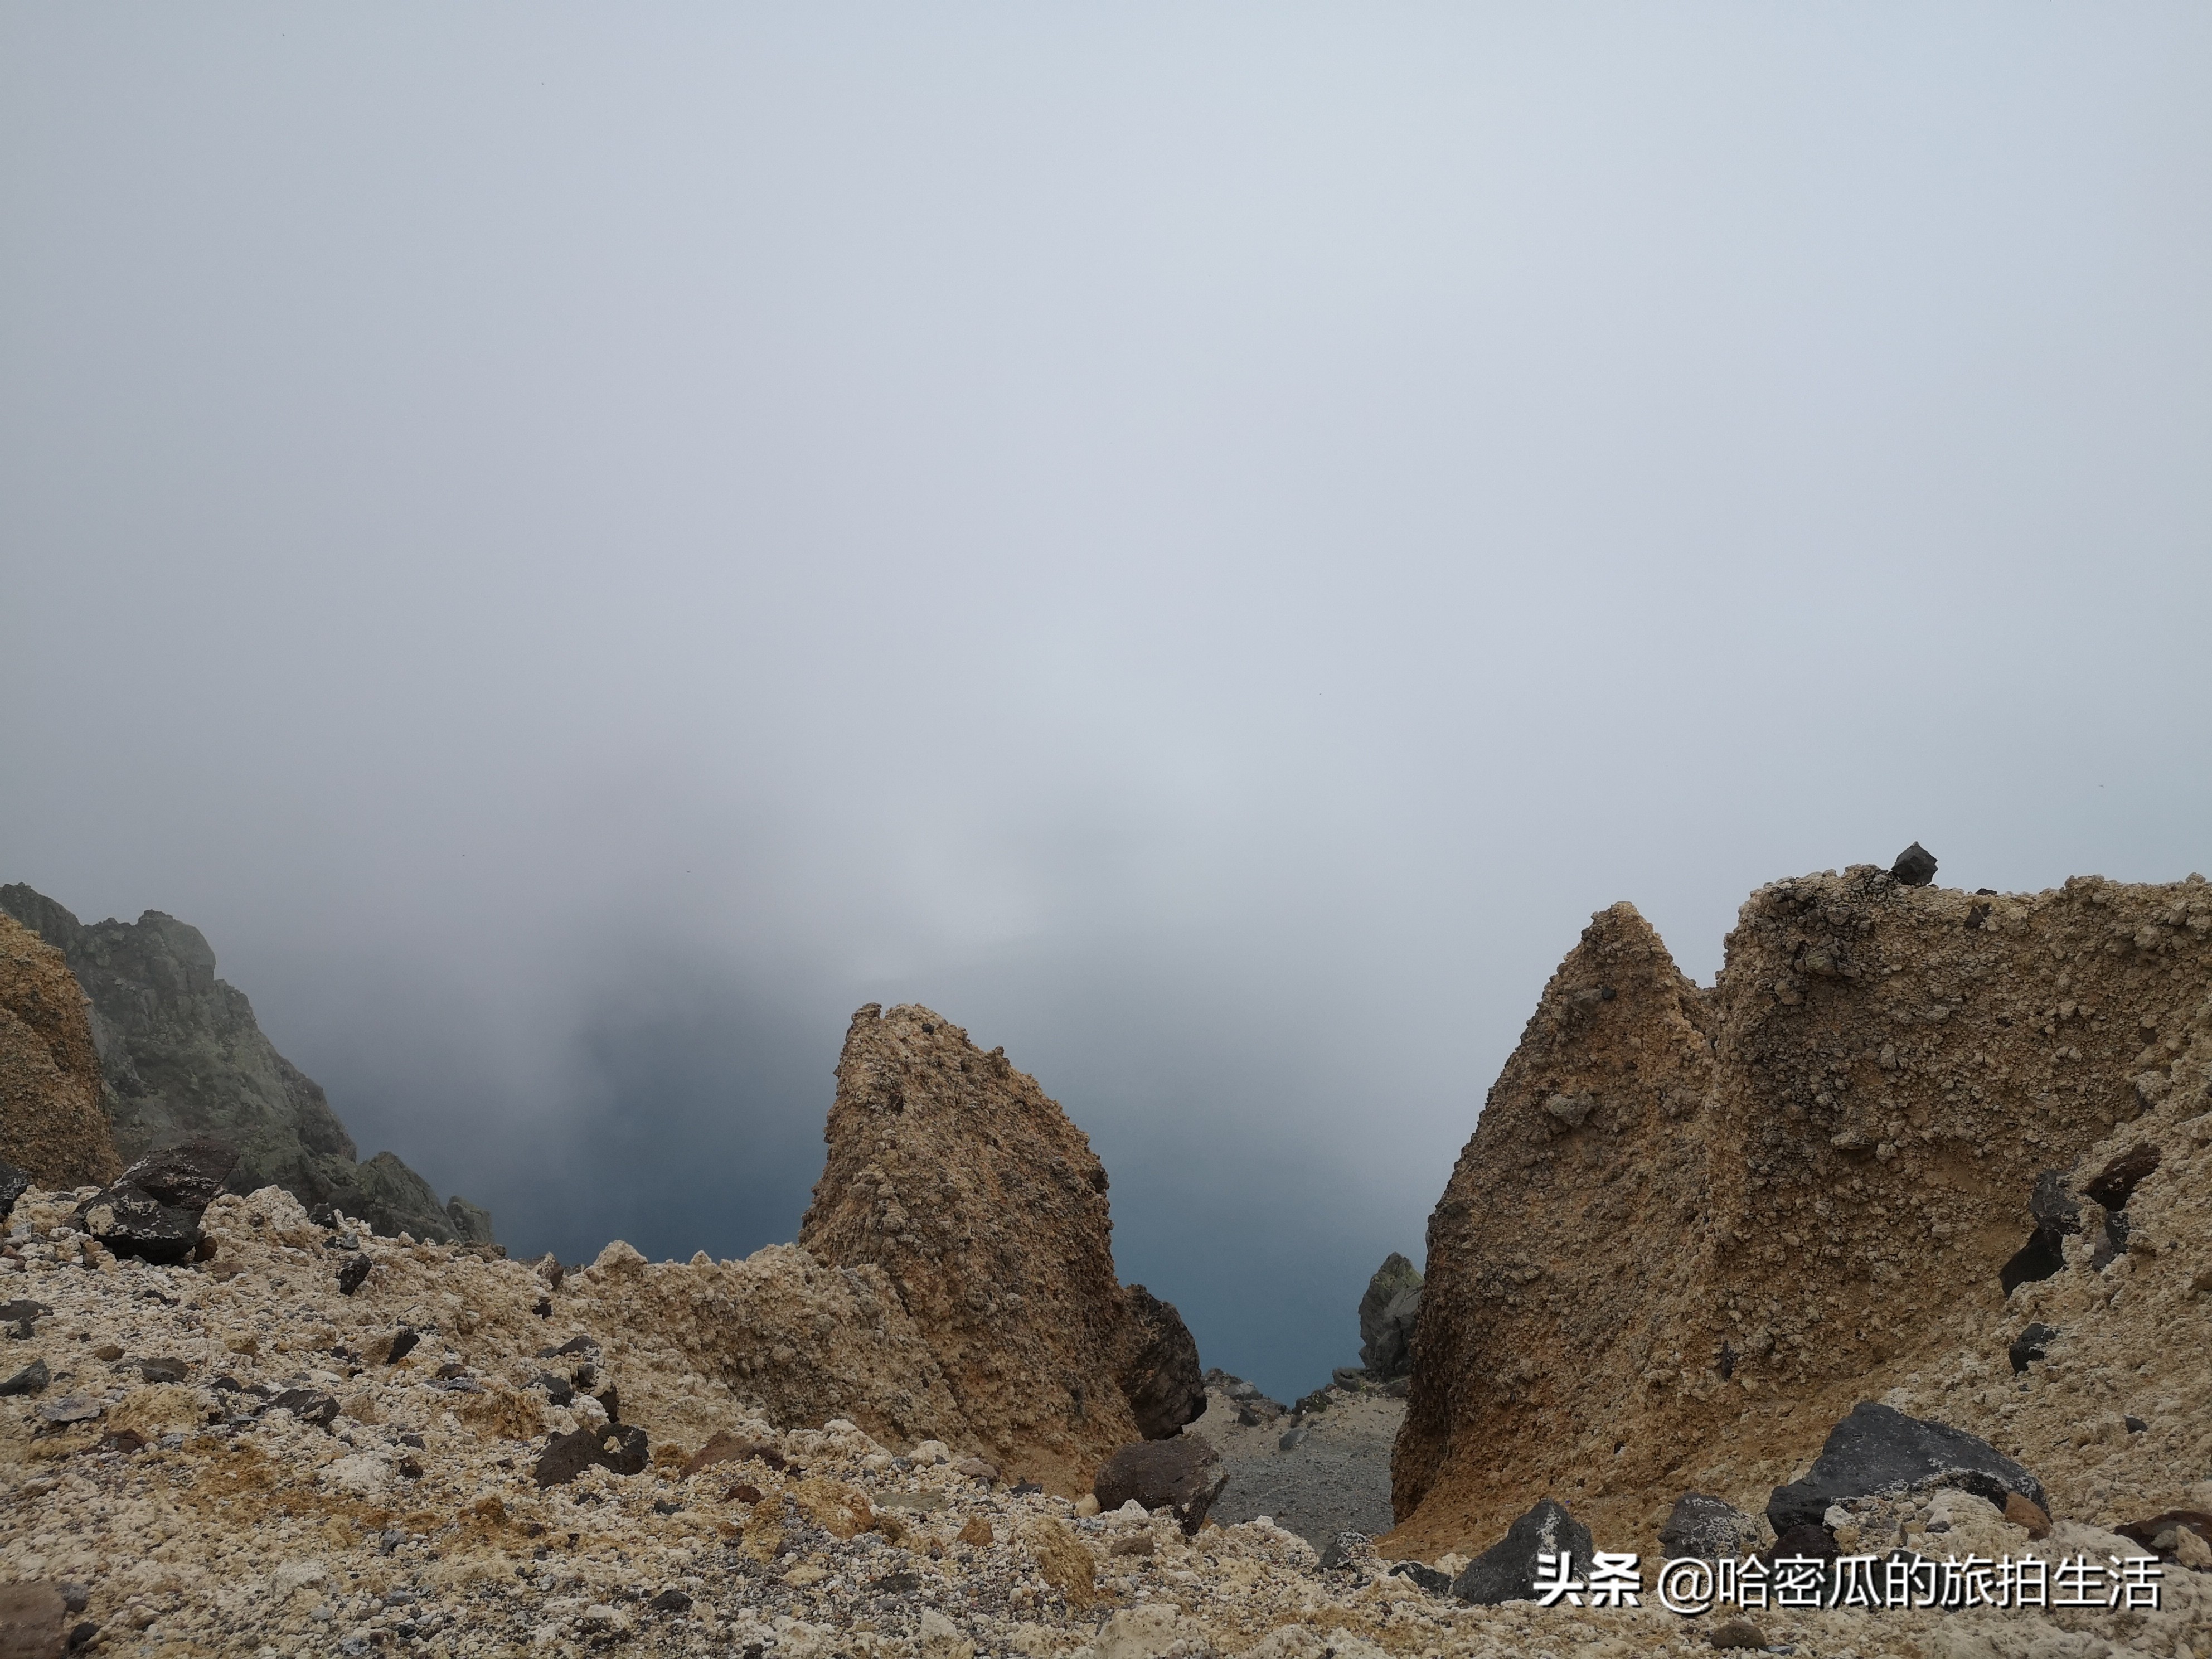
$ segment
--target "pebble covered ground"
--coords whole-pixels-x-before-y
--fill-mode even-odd
[[[1230,1468],[1230,1481],[1212,1513],[1224,1522],[1267,1516],[1322,1549],[1340,1532],[1350,1530],[1377,1537],[1391,1528],[1390,1446],[1406,1412],[1404,1400],[1368,1391],[1354,1393],[1332,1387],[1327,1409],[1295,1415],[1285,1412],[1249,1425],[1240,1421],[1239,1413],[1262,1417],[1218,1390],[1209,1391],[1207,1412],[1188,1430],[1209,1440]]]
[[[755,1659],[1235,1656],[1293,1659],[1709,1653],[1713,1620],[1682,1620],[1650,1604],[1633,1610],[1467,1607],[1419,1588],[1366,1550],[1326,1571],[1308,1540],[1258,1520],[1208,1526],[1188,1539],[1165,1514],[1087,1515],[1066,1499],[1008,1488],[968,1447],[882,1445],[848,1423],[769,1425],[720,1382],[693,1375],[580,1273],[558,1288],[520,1261],[316,1227],[288,1194],[270,1188],[210,1208],[212,1260],[171,1267],[113,1259],[68,1229],[73,1195],[33,1193],[17,1204],[0,1271],[0,1381],[44,1374],[0,1401],[0,1584],[56,1586],[81,1652],[148,1656],[714,1654]],[[2172,1571],[2159,1613],[1765,1613],[1759,1636],[1774,1649],[1809,1656],[2212,1656],[2212,1577]],[[538,1485],[540,1465],[578,1430],[601,1431],[610,1413],[646,1433],[630,1474],[595,1462],[567,1484]]]

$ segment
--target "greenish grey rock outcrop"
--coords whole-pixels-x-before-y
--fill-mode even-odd
[[[246,995],[216,975],[216,956],[198,929],[155,910],[136,921],[83,924],[63,905],[21,884],[0,886],[0,908],[59,951],[90,1001],[89,1018],[100,1073],[101,1098],[120,1157],[127,1161],[195,1135],[208,1135],[237,1147],[241,1156],[228,1185],[240,1194],[274,1183],[311,1206],[326,1203],[386,1234],[465,1243],[491,1243],[489,1214],[458,1196],[442,1205],[431,1186],[390,1151],[364,1162],[320,1087],[278,1053],[258,1027]]]

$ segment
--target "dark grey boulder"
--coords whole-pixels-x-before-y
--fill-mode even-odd
[[[1127,1320],[1123,1328],[1123,1347],[1116,1377],[1144,1437],[1153,1440],[1171,1437],[1206,1412],[1206,1390],[1195,1341],[1176,1307],[1139,1285],[1127,1288]]]
[[[2049,1346],[2060,1334],[2057,1328],[2038,1322],[2027,1326],[2008,1346],[2008,1356],[2012,1370],[2015,1375],[2026,1372],[2031,1364],[2046,1358]]]
[[[1796,1526],[1820,1525],[1828,1506],[1843,1499],[1901,1490],[1924,1483],[1957,1487],[2003,1505],[2007,1493],[2016,1492],[2047,1511],[2050,1504],[2042,1485],[2030,1472],[1979,1437],[1934,1420],[1915,1419],[1885,1405],[1864,1401],[1832,1430],[1806,1479],[1775,1488],[1767,1504],[1766,1517],[1779,1540]]]
[[[164,1203],[126,1182],[117,1182],[82,1205],[73,1218],[76,1224],[117,1257],[142,1259],[161,1266],[182,1262],[196,1252],[203,1238],[198,1211]]]
[[[2070,1188],[2065,1171],[2046,1170],[2038,1173],[2030,1199],[2031,1213],[2039,1227],[2067,1236],[2080,1231],[2081,1203]]]
[[[1718,1498],[1691,1491],[1679,1497],[1658,1534],[1665,1558],[1694,1558],[1710,1560],[1739,1557],[1757,1548],[1764,1538],[1764,1529],[1754,1517]]]
[[[134,1186],[162,1204],[201,1214],[223,1190],[225,1183],[240,1159],[238,1148],[226,1142],[206,1137],[197,1137],[148,1152],[123,1170],[114,1184]]]
[[[373,1268],[373,1262],[366,1255],[356,1254],[346,1257],[340,1264],[336,1275],[337,1286],[342,1295],[350,1297],[366,1280]]]
[[[1902,884],[1918,887],[1931,884],[1938,866],[1936,858],[1916,841],[1898,856],[1891,869],[1891,876]]]
[[[1504,1538],[1468,1565],[1453,1583],[1451,1591],[1459,1600],[1478,1605],[1496,1605],[1510,1601],[1534,1599],[1538,1556],[1565,1553],[1583,1567],[1588,1567],[1593,1547],[1590,1529],[1574,1520],[1565,1506],[1547,1497],[1514,1522]]]
[[[1386,1381],[1407,1374],[1411,1366],[1411,1342],[1423,1295],[1424,1277],[1405,1255],[1393,1252],[1372,1276],[1358,1305],[1361,1364],[1378,1380]]]
[[[1099,1470],[1092,1488],[1102,1511],[1111,1511],[1133,1498],[1149,1513],[1164,1508],[1173,1511],[1186,1535],[1195,1535],[1227,1482],[1227,1470],[1212,1448],[1201,1439],[1180,1437],[1173,1440],[1148,1441],[1121,1447]]]
[[[571,1482],[586,1468],[597,1464],[621,1475],[634,1475],[643,1471],[647,1462],[647,1441],[642,1428],[611,1423],[594,1428],[583,1428],[553,1439],[540,1455],[532,1474],[539,1488]]]

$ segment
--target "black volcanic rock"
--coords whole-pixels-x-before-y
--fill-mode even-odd
[[[1820,1526],[1829,1506],[1842,1499],[1903,1489],[1929,1481],[1972,1492],[2002,1506],[2008,1493],[2016,1492],[2047,1511],[2050,1501],[2036,1476],[1979,1437],[1934,1420],[1914,1419],[1887,1406],[1863,1401],[1832,1431],[1806,1479],[1775,1488],[1767,1504],[1766,1517],[1779,1539],[1798,1526]]]
[[[321,1089],[273,1048],[244,994],[216,976],[216,955],[199,930],[158,911],[146,911],[137,922],[82,923],[61,904],[21,884],[0,886],[0,908],[59,950],[92,1004],[88,1012],[101,1072],[102,1099],[119,1154],[131,1160],[204,1136],[236,1148],[237,1162],[221,1184],[237,1194],[274,1184],[290,1191],[310,1208],[326,1204],[384,1232],[447,1242],[490,1243],[490,1218],[459,1198],[443,1204],[422,1178],[387,1151],[364,1163]],[[146,1187],[157,1203],[177,1203]]]
[[[1424,1279],[1407,1257],[1393,1251],[1371,1278],[1358,1305],[1358,1321],[1362,1343],[1359,1352],[1362,1365],[1383,1382],[1408,1373],[1412,1365],[1411,1340],[1420,1305]]]
[[[1505,1537],[1468,1565],[1453,1583],[1451,1593],[1460,1600],[1478,1605],[1496,1605],[1508,1601],[1534,1599],[1537,1557],[1569,1553],[1574,1562],[1587,1566],[1594,1547],[1589,1528],[1574,1521],[1565,1507],[1548,1497],[1516,1519]]]

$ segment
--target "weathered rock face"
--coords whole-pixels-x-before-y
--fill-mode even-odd
[[[81,924],[67,908],[23,884],[0,886],[0,910],[58,950],[91,1005],[88,1021],[97,1056],[99,1100],[112,1127],[113,1150],[127,1159],[192,1135],[207,1134],[237,1147],[240,1155],[230,1190],[281,1185],[308,1206],[328,1202],[385,1233],[439,1240],[472,1239],[422,1179],[389,1152],[357,1164],[356,1146],[319,1086],[280,1054],[259,1029],[246,995],[216,976],[216,957],[200,931],[160,912],[148,911],[135,923]],[[468,1205],[483,1237],[471,1242],[489,1242],[489,1216]]]
[[[1419,1315],[1424,1281],[1422,1273],[1402,1255],[1393,1251],[1371,1278],[1358,1306],[1358,1320],[1362,1342],[1359,1352],[1363,1367],[1386,1381],[1405,1375],[1411,1368],[1411,1336]]]
[[[841,1418],[893,1444],[935,1439],[964,1449],[977,1442],[932,1352],[879,1268],[836,1268],[795,1245],[772,1245],[742,1261],[650,1264],[626,1243],[616,1243],[582,1273],[566,1276],[563,1304],[586,1313],[599,1328],[636,1334],[636,1340],[670,1352],[672,1366],[715,1379],[773,1424],[811,1426]]]
[[[2200,878],[2160,887],[2077,878],[2060,890],[2012,896],[1911,885],[1863,866],[1762,888],[1744,906],[1716,988],[1704,992],[1679,973],[1653,931],[1625,903],[1598,915],[1548,985],[1432,1217],[1407,1419],[1394,1453],[1395,1546],[1418,1553],[1480,1545],[1530,1503],[1556,1492],[1613,1548],[1650,1548],[1671,1496],[1693,1486],[1751,1510],[1818,1450],[1818,1436],[1863,1398],[1912,1408],[1925,1373],[2010,1376],[2005,1350],[2033,1315],[2075,1330],[2086,1303],[2099,1320],[2130,1327],[2150,1315],[2073,1286],[2128,1269],[2147,1237],[2178,1298],[2191,1295],[2173,1231],[2204,1224],[2188,1193],[2205,1160],[2195,1132],[2212,1092],[2212,889]],[[2015,1449],[2032,1413],[1999,1420],[1974,1390],[1926,1413]],[[2045,1171],[2075,1195],[2116,1162],[2144,1173],[2116,1212],[2080,1196],[2077,1232]],[[2057,1261],[2048,1280],[1999,1274],[2039,1230]],[[2162,1387],[2183,1402],[2204,1394],[2200,1366]],[[2161,1365],[2147,1326],[2125,1343],[2155,1375]],[[2164,1148],[2163,1164],[2131,1152],[2137,1140]]]
[[[41,1186],[65,1188],[112,1179],[121,1164],[100,1104],[100,1071],[86,1000],[60,951],[6,915],[0,915],[0,1163],[17,1167]]]
[[[1156,1426],[1177,1408],[1174,1385],[1153,1391],[1143,1379],[1161,1375],[1158,1364],[1132,1364],[1132,1357],[1158,1346],[1158,1316],[1136,1316],[1113,1270],[1106,1173],[1082,1133],[1031,1079],[926,1007],[866,1006],[854,1017],[838,1068],[838,1090],[825,1132],[830,1151],[798,1242],[821,1261],[847,1268],[878,1267],[936,1357],[945,1383],[986,1451],[1010,1474],[1069,1497],[1088,1491],[1093,1472],[1115,1449],[1143,1436],[1121,1377],[1133,1377]]]

